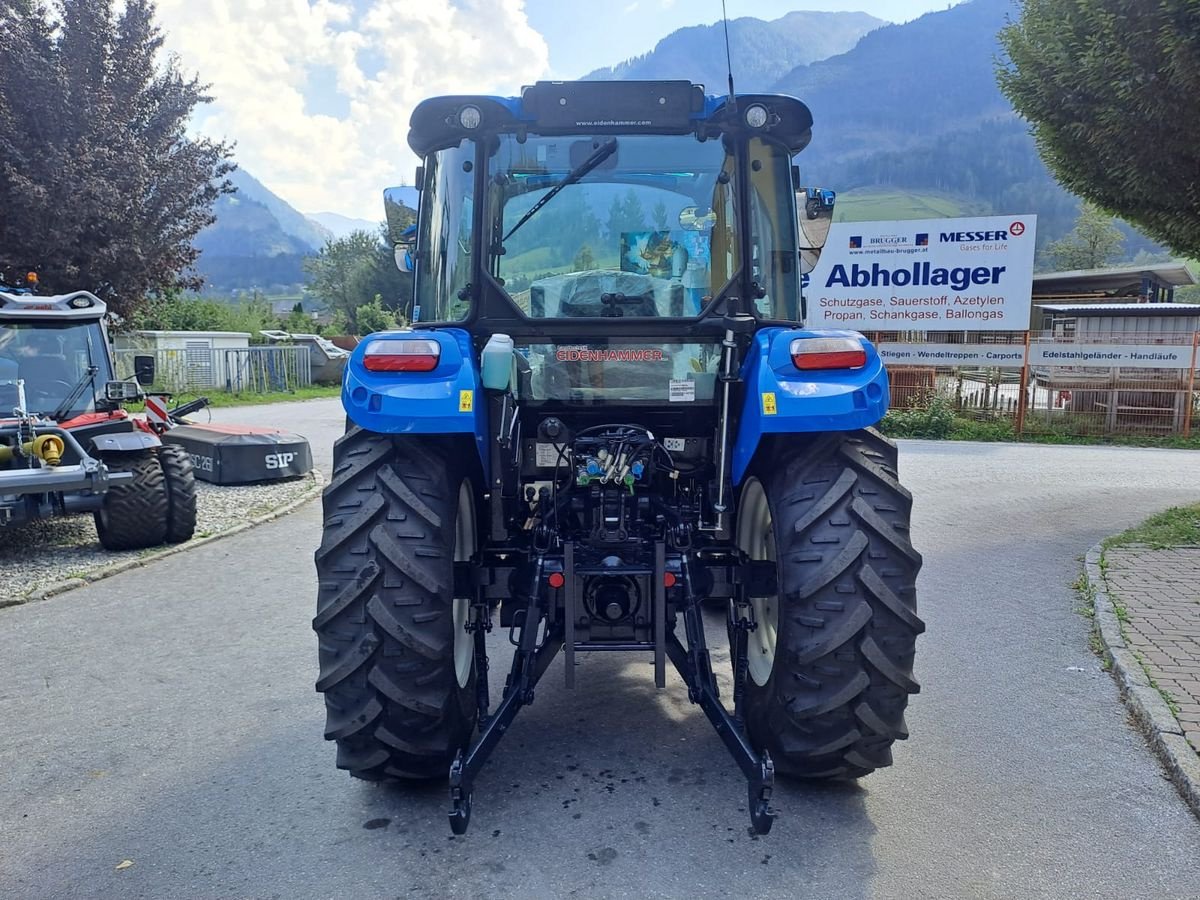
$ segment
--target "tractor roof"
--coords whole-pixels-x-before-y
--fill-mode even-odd
[[[409,145],[420,156],[457,144],[476,133],[503,131],[548,134],[670,134],[703,133],[710,137],[722,132],[765,133],[786,145],[792,154],[806,147],[811,137],[812,116],[806,105],[794,97],[776,94],[737,94],[732,105],[728,96],[705,95],[703,86],[684,81],[599,81],[541,82],[523,88],[520,98],[460,95],[430,98],[417,105],[410,120]],[[756,105],[767,109],[766,123],[756,129],[746,124],[746,112]],[[463,111],[473,107],[478,115]]]
[[[86,291],[79,291],[68,294],[49,296],[41,296],[0,292],[0,320],[15,318],[59,318],[77,320],[99,319],[103,317],[106,311],[106,304],[94,295]]]

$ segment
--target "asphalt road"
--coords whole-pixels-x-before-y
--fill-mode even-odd
[[[560,667],[553,667],[477,784],[474,819],[467,837],[449,835],[444,789],[399,790],[360,783],[335,770],[315,679],[313,550],[319,540],[320,506],[313,504],[283,520],[38,604],[0,611],[0,895],[25,898],[510,896],[1001,897],[1191,898],[1200,895],[1200,824],[1190,815],[1128,719],[1113,684],[1088,649],[1088,622],[1074,610],[1078,556],[1095,541],[1165,506],[1200,499],[1200,455],[1179,451],[905,442],[901,474],[916,496],[914,538],[925,555],[919,604],[930,629],[919,641],[917,670],[924,687],[909,708],[910,741],[897,746],[895,765],[850,787],[784,785],[776,792],[783,815],[766,838],[748,835],[743,781],[698,708],[690,706],[677,678],[655,693],[649,661],[614,655],[581,659],[576,691],[563,688]],[[328,470],[329,445],[343,422],[335,400],[221,413],[221,418],[284,423],[312,438],[318,462]]]

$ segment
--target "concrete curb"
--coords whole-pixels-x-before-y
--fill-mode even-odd
[[[287,515],[319,496],[324,486],[324,479],[321,472],[314,468],[311,473],[312,485],[300,496],[268,512],[223,531],[205,537],[193,539],[183,543],[157,549],[145,555],[104,566],[76,577],[56,582],[31,592],[19,598],[0,604],[0,608],[17,606],[48,599],[129,570],[141,567],[167,557],[192,550],[243,532]]]
[[[1200,818],[1200,758],[1183,735],[1182,727],[1158,692],[1152,685],[1140,662],[1126,644],[1114,602],[1108,592],[1101,562],[1103,555],[1103,544],[1096,544],[1087,552],[1084,563],[1086,582],[1092,593],[1095,615],[1095,627],[1104,648],[1104,658],[1109,662],[1123,698],[1180,793],[1195,814]]]

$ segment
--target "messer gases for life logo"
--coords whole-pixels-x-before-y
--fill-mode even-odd
[[[1020,221],[1013,221],[1009,227],[1009,234],[1014,237],[1019,237],[1023,235],[1026,229],[1026,227],[1024,223]]]

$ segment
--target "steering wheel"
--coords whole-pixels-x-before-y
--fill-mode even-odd
[[[27,393],[35,394],[43,396],[57,396],[65,398],[73,389],[74,385],[65,381],[56,379],[45,379],[34,383],[26,382],[25,388]]]

